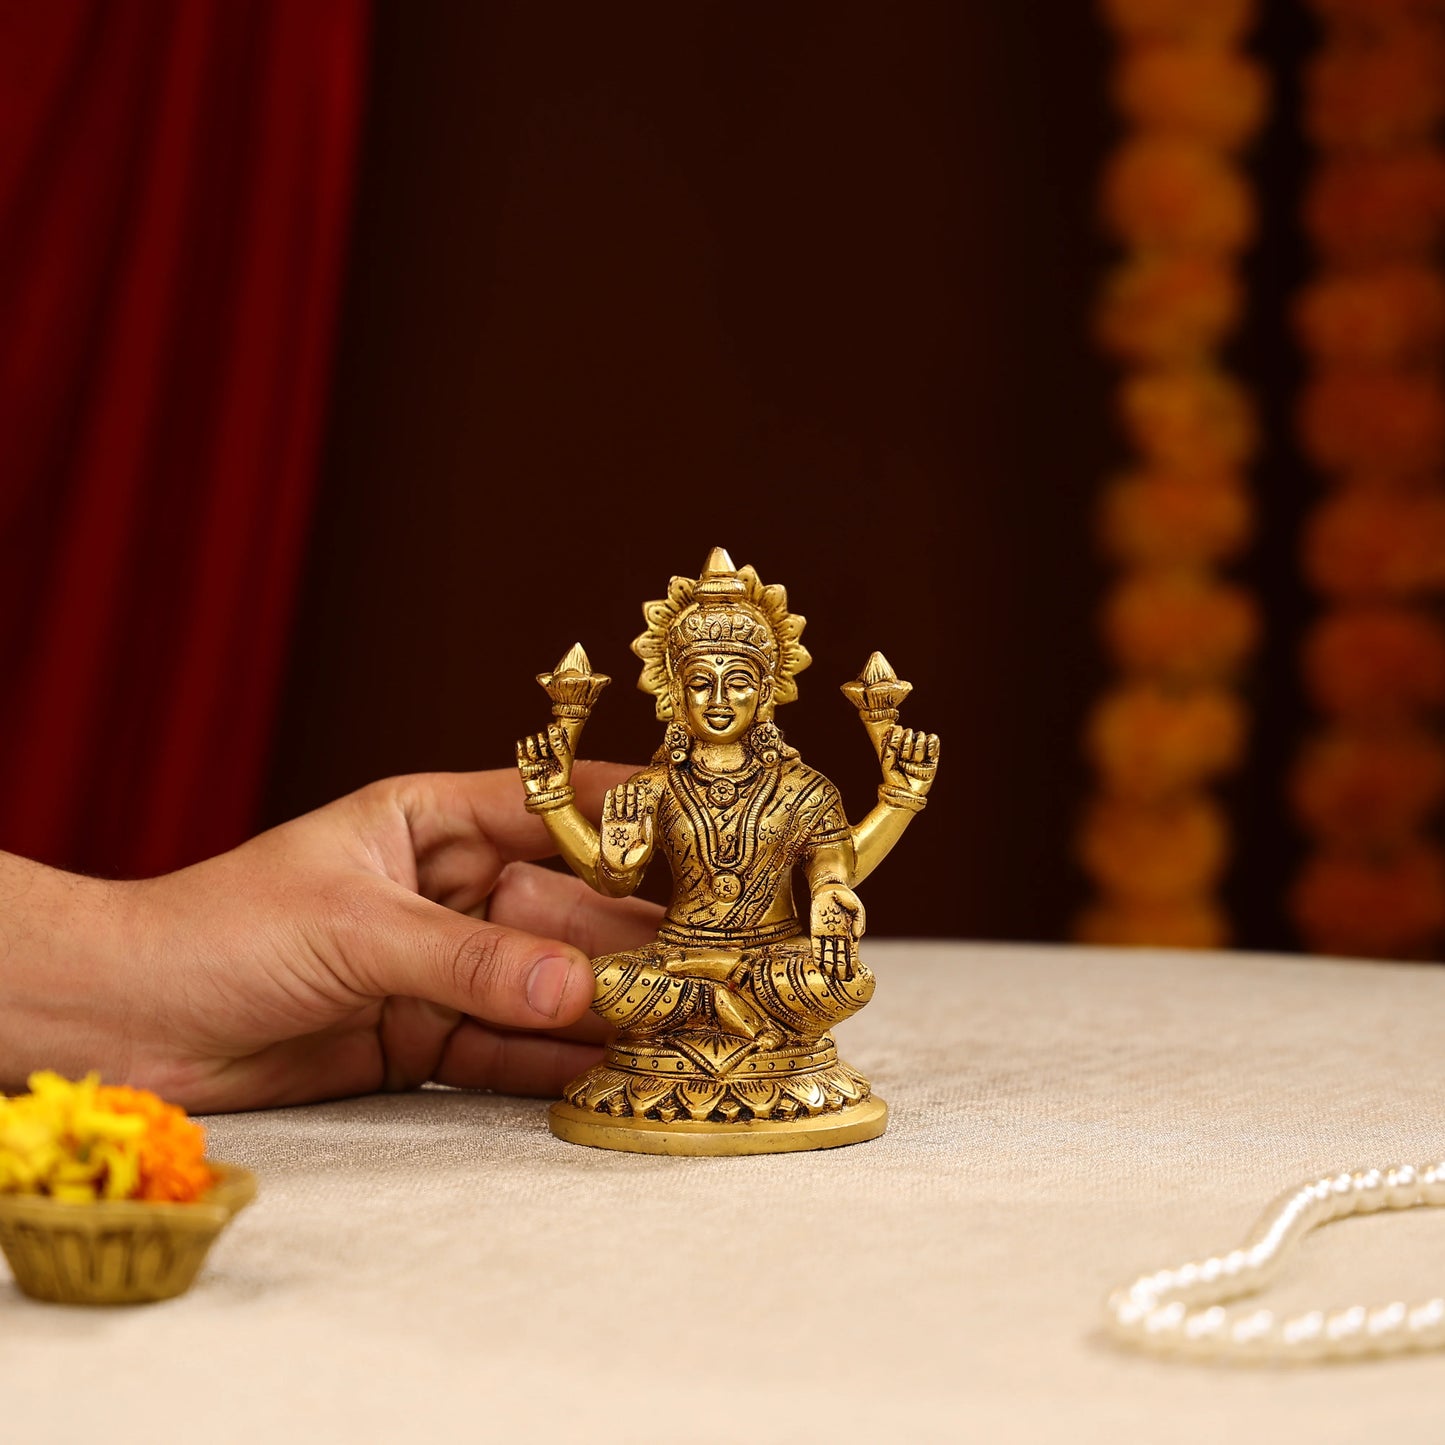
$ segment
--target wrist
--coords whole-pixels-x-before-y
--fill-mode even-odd
[[[597,890],[608,897],[616,898],[628,896],[634,891],[638,881],[637,871],[613,870],[604,860],[599,859],[596,870]]]
[[[0,1094],[24,1090],[29,1073],[48,1067],[73,1078],[97,1068],[110,1080],[123,1076],[129,1048],[117,1027],[112,1006],[124,1000],[113,984],[135,946],[126,940],[133,927],[136,885],[80,876],[9,855],[0,855]]]
[[[551,812],[571,805],[575,798],[575,790],[569,783],[556,786],[529,795],[525,801],[526,810],[535,814]]]
[[[885,783],[878,788],[878,795],[880,803],[887,808],[915,813],[920,812],[926,807],[927,800],[924,794],[916,794],[905,788],[899,788]]]

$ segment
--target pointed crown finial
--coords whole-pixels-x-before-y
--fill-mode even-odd
[[[696,597],[699,605],[707,606],[730,601],[746,596],[747,590],[746,584],[734,565],[727,551],[721,547],[714,547],[709,555],[696,585]]]

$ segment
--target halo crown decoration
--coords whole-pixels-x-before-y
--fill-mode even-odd
[[[655,697],[657,718],[667,721],[675,716],[675,668],[688,653],[702,649],[740,654],[756,659],[773,683],[771,699],[759,716],[770,715],[774,706],[797,699],[796,675],[809,665],[812,659],[800,640],[807,619],[788,610],[786,589],[780,584],[764,585],[751,565],[736,569],[726,549],[713,547],[698,579],[673,576],[666,597],[643,605],[647,629],[632,642],[632,650],[644,663],[638,686]]]

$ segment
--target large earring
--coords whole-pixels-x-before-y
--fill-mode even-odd
[[[781,731],[773,721],[762,721],[757,723],[750,729],[747,739],[748,749],[757,760],[766,766],[775,766],[780,760],[783,744]]]
[[[680,766],[688,761],[692,739],[687,729],[680,723],[673,721],[666,728],[663,747],[669,754],[672,764]]]

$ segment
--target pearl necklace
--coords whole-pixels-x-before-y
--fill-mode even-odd
[[[1331,1311],[1313,1310],[1278,1320],[1271,1309],[1225,1311],[1223,1304],[1253,1293],[1274,1279],[1289,1251],[1317,1225],[1353,1214],[1445,1203],[1445,1161],[1418,1170],[1411,1166],[1341,1173],[1305,1184],[1275,1200],[1241,1247],[1225,1255],[1156,1272],[1113,1291],[1107,1302],[1108,1328],[1115,1339],[1155,1353],[1192,1358],[1246,1361],[1296,1361],[1389,1354],[1445,1346],[1445,1298],[1436,1297],[1412,1306],[1400,1301],[1372,1308],[1361,1305]]]

